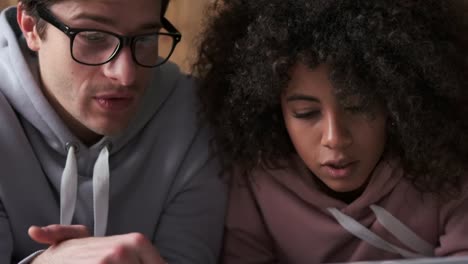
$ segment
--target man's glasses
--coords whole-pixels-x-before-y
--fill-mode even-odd
[[[78,29],[69,27],[60,21],[47,10],[44,6],[39,6],[37,10],[40,18],[49,23],[67,35],[70,39],[70,45],[71,55],[74,60],[82,64],[94,66],[105,64],[115,58],[121,49],[127,45],[130,45],[133,59],[138,65],[145,67],[156,67],[166,62],[173,52],[177,44],[181,39],[181,35],[178,31],[166,18],[162,17],[161,22],[163,27],[158,32],[132,36],[125,36],[101,30],[91,29]]]

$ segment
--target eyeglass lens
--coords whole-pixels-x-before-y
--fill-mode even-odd
[[[98,31],[81,31],[75,37],[72,46],[72,53],[75,59],[86,64],[100,64],[109,60],[119,48],[121,44],[119,38],[109,33]],[[153,66],[158,65],[165,61],[171,54],[173,47],[173,37],[169,35],[159,34],[149,34],[136,37],[131,46],[134,58],[139,64],[146,66]],[[160,33],[166,33],[168,32],[161,28]]]

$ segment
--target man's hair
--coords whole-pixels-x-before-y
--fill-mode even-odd
[[[39,6],[43,6],[48,7],[55,3],[59,2],[64,0],[19,0],[19,1],[22,5],[24,10],[29,14],[36,18],[38,18],[37,7]],[[38,21],[36,28],[38,33],[41,37],[43,37],[46,25],[46,23],[42,20],[37,19],[39,20]],[[170,0],[161,0],[161,4],[162,6],[161,11],[161,15],[162,17],[165,13],[167,9]]]

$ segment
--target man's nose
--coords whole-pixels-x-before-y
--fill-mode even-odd
[[[124,46],[116,56],[109,62],[104,65],[104,73],[108,78],[112,80],[116,83],[122,86],[130,86],[134,84],[136,80],[136,71],[138,66],[133,60],[131,48],[128,46]]]

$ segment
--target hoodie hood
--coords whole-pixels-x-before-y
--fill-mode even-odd
[[[4,95],[20,115],[36,128],[54,150],[63,155],[67,155],[67,144],[73,142],[79,149],[86,148],[73,134],[66,126],[51,106],[41,91],[37,58],[36,54],[29,50],[16,21],[16,7],[11,7],[2,12],[0,19],[0,78],[3,84],[0,88],[0,92]],[[148,86],[153,88],[146,90],[136,117],[122,133],[117,136],[105,137],[95,145],[100,146],[104,143],[113,145],[109,154],[116,152],[135,136],[158,110],[175,87],[180,76],[173,71],[179,71],[177,66],[171,63],[166,63],[165,65],[153,69],[153,77]]]
[[[67,127],[46,99],[41,91],[37,55],[28,48],[16,21],[16,7],[11,7],[0,14],[0,81],[1,79],[0,91],[15,110],[34,149],[42,155],[47,152],[55,152],[56,162],[64,165],[57,165],[55,173],[49,174],[50,180],[60,195],[60,223],[65,225],[72,224],[78,198],[81,194],[82,200],[92,196],[92,209],[95,236],[102,236],[106,233],[109,204],[110,168],[109,164],[110,156],[116,153],[132,141],[145,126],[156,114],[165,101],[176,88],[181,75],[177,67],[173,64],[169,63],[153,69],[152,79],[145,90],[140,107],[134,118],[126,129],[117,136],[105,136],[90,148],[83,144]],[[79,180],[82,174],[92,175],[91,179]],[[88,186],[80,195],[78,189],[84,185]],[[91,173],[85,173],[89,168],[93,168]],[[87,180],[91,184],[83,184]]]

